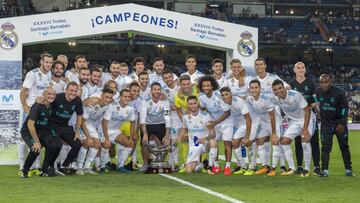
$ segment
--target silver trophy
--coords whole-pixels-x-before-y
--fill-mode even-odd
[[[175,147],[171,145],[167,146],[157,146],[156,144],[150,145],[152,144],[148,144],[147,147],[150,153],[154,155],[152,161],[151,161],[147,170],[146,173],[150,173],[154,174],[159,173],[170,173],[172,172],[172,168],[166,160],[165,160],[167,156],[172,150]]]

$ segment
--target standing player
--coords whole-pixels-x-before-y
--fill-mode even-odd
[[[45,89],[49,87],[51,83],[51,73],[50,71],[53,60],[53,56],[47,53],[41,55],[40,63],[40,67],[33,70],[27,73],[20,92],[20,100],[24,111],[23,120],[28,115],[31,107],[34,103],[36,98],[42,95]],[[23,140],[19,140],[18,147],[18,157],[20,169],[22,171],[25,160],[26,152],[26,145]],[[34,167],[39,168],[40,166],[41,156],[39,156]],[[37,169],[34,173],[38,174],[41,172]]]
[[[192,84],[197,83],[200,77],[204,76],[204,74],[197,70],[196,69],[197,62],[196,61],[196,57],[194,55],[190,54],[186,56],[185,60],[185,64],[187,71],[181,75],[189,75],[191,80],[191,82]]]
[[[145,71],[142,72],[138,74],[139,78],[140,92],[140,96],[142,100],[143,98],[143,100],[148,98],[152,95],[150,95],[149,78],[149,74]]]
[[[222,87],[220,91],[223,101],[229,105],[230,105],[231,117],[230,117],[233,122],[234,135],[233,137],[232,144],[238,164],[240,170],[234,171],[234,174],[244,174],[247,168],[246,163],[243,157],[242,158],[242,153],[241,148],[251,143],[248,141],[250,140],[251,126],[252,121],[249,112],[246,101],[241,98],[235,97],[233,96],[231,91],[229,87]]]
[[[166,85],[163,79],[162,74],[164,70],[165,66],[164,59],[161,57],[157,57],[153,59],[153,64],[152,69],[153,67],[153,71],[150,75],[149,73],[149,82],[150,86],[153,82],[159,82],[162,88],[166,87]],[[173,73],[174,80],[177,80],[179,78],[174,74]]]
[[[112,102],[112,98],[114,93],[111,89],[104,89],[101,94],[101,98],[95,97],[90,97],[84,100],[84,110],[82,122],[82,129],[86,137],[86,144],[89,148],[85,161],[83,168],[81,163],[83,160],[83,156],[79,154],[78,159],[78,164],[77,175],[84,175],[83,169],[85,170],[85,173],[96,174],[96,172],[92,171],[90,167],[91,164],[94,160],[101,146],[100,139],[103,135],[103,131],[101,127],[101,123],[103,119],[105,113],[108,108],[108,105]],[[106,149],[109,149],[111,145],[107,136],[102,146]]]
[[[141,102],[140,111],[140,123],[143,136],[142,137],[142,152],[144,164],[141,171],[146,171],[148,164],[148,158],[149,154],[148,150],[145,145],[148,144],[148,140],[153,140],[157,143],[161,143],[164,145],[169,145],[170,141],[170,137],[169,132],[171,124],[170,113],[170,105],[169,101],[165,100],[160,100],[161,92],[161,85],[155,81],[151,86],[151,97]]]
[[[224,85],[229,87],[234,96],[245,98],[247,95],[249,82],[251,81],[251,77],[247,76],[245,76],[245,70],[241,65],[241,61],[238,59],[234,59],[230,62],[232,74],[227,78],[227,79]]]
[[[255,142],[258,147],[258,152],[262,167],[260,170],[256,171],[256,174],[267,174],[270,170],[270,148],[268,151],[264,143],[269,140],[271,135],[274,136],[281,136],[278,134],[276,134],[276,125],[275,120],[274,105],[271,100],[271,98],[265,95],[261,91],[261,86],[259,80],[252,80],[249,85],[249,94],[246,99],[247,101],[252,121],[252,125],[254,129],[251,134],[250,139],[251,142]],[[256,155],[255,151],[249,151],[250,159],[249,170],[243,175],[253,175],[256,164]],[[278,145],[273,145],[273,167],[274,172],[278,163],[278,155],[281,149]]]
[[[102,76],[102,67],[99,65],[94,65],[90,71],[90,79],[86,84],[86,88],[87,88],[89,92],[88,93],[89,96],[101,91],[100,82],[100,80]]]
[[[316,121],[315,114],[311,110],[311,104],[308,104],[305,99],[301,94],[302,93],[292,90],[286,90],[284,84],[281,80],[277,79],[273,82],[272,87],[273,91],[276,96],[274,99],[286,116],[290,119],[289,126],[284,132],[284,136],[280,139],[276,136],[272,136],[272,142],[277,143],[281,142],[284,152],[287,161],[289,165],[289,171],[280,175],[290,175],[294,174],[295,168],[291,143],[293,139],[301,134],[304,159],[304,170],[301,174],[302,177],[306,177],[310,175],[311,156],[311,152],[310,139],[313,134],[315,129]]]
[[[134,81],[138,81],[138,77],[139,73],[143,72],[145,68],[145,59],[142,57],[135,57],[133,60],[133,67],[134,71],[130,74],[129,75],[130,78]]]
[[[83,108],[81,99],[78,96],[78,91],[79,85],[75,82],[69,82],[65,88],[65,92],[57,94],[54,101],[52,105],[53,107],[52,113],[50,118],[49,127],[52,133],[54,133],[58,136],[72,148],[67,155],[66,159],[62,164],[59,170],[62,174],[68,175],[72,173],[68,168],[70,164],[76,157],[79,151],[81,146],[80,137],[80,129],[82,121]],[[74,112],[77,114],[75,128],[75,133],[73,127],[68,125],[70,119]]]
[[[63,63],[59,61],[55,61],[52,63],[51,70],[52,74],[51,81],[52,85],[56,92],[56,93],[60,93],[64,92],[64,90],[66,83],[61,79],[63,72],[64,74],[65,67]]]
[[[109,141],[112,143],[116,143],[122,146],[118,146],[118,148],[126,147],[118,154],[119,158],[118,167],[117,171],[126,173],[130,172],[125,166],[124,168],[125,162],[132,151],[134,146],[135,133],[135,121],[136,117],[134,108],[128,105],[130,101],[131,97],[130,91],[124,88],[120,93],[120,101],[116,101],[109,105],[109,107],[106,111],[102,122],[102,126],[104,131],[105,143]],[[130,121],[130,137],[127,136],[118,129],[123,123],[129,121]]]
[[[215,127],[216,135],[216,140],[219,141],[224,140],[226,162],[224,170],[224,175],[231,175],[231,167],[230,169],[231,161],[232,146],[233,132],[233,124],[230,118],[229,120],[230,112],[230,106],[223,101],[220,94],[217,90],[218,89],[218,85],[215,79],[211,76],[204,76],[199,79],[198,87],[201,93],[199,97],[200,103],[201,108],[206,109],[210,115],[214,122],[212,127]],[[220,173],[220,168],[218,162],[216,161],[212,170],[215,173]]]
[[[79,55],[75,57],[74,67],[75,68],[65,72],[65,77],[69,79],[70,81],[74,81],[78,83],[79,85],[78,77],[79,79],[79,72],[81,68],[87,68],[88,66],[85,56],[81,55]]]
[[[324,74],[320,76],[320,89],[316,90],[316,97],[319,104],[320,111],[321,129],[322,152],[321,156],[322,164],[322,173],[319,175],[322,177],[329,177],[329,167],[330,154],[332,147],[334,133],[336,135],[342,155],[343,160],[345,168],[345,176],[354,176],[352,169],[352,165],[350,152],[348,142],[348,136],[347,119],[349,107],[346,97],[343,91],[333,86],[331,76],[328,74]]]
[[[219,58],[215,58],[214,60],[213,58],[212,64],[213,76],[217,81],[219,85],[220,88],[225,87],[226,83],[226,73],[223,73],[223,65],[224,61],[223,60]]]
[[[163,72],[163,79],[166,84],[166,85],[163,89],[163,94],[166,95],[168,102],[169,100],[171,111],[171,122],[170,137],[173,144],[175,142],[174,141],[177,137],[180,129],[182,125],[181,126],[181,121],[177,113],[177,108],[174,102],[174,97],[177,93],[180,88],[174,79],[173,74],[170,70],[166,69]],[[172,166],[178,165],[178,148],[176,147],[170,155],[169,162]]]
[[[45,153],[45,157],[40,175],[41,177],[55,176],[54,165],[55,160],[60,151],[61,147],[61,141],[59,137],[55,135],[50,135],[49,131],[47,127],[52,108],[50,104],[54,101],[56,92],[51,88],[47,88],[43,94],[44,97],[43,104],[35,103],[30,107],[30,112],[25,121],[21,130],[21,135],[23,139],[30,149],[29,153],[27,157],[23,168],[21,177],[27,178],[31,166],[39,154],[43,145],[46,149]]]
[[[123,89],[127,87],[133,81],[128,75],[128,64],[124,62],[121,62],[119,71],[120,73],[119,77],[115,80],[117,83],[119,93],[122,89]]]
[[[180,137],[183,138],[184,137],[188,139],[189,145],[189,150],[187,159],[186,164],[186,172],[191,173],[195,172],[196,166],[199,164],[201,155],[209,150],[209,165],[207,169],[207,174],[214,174],[211,170],[217,156],[218,149],[217,148],[217,143],[215,139],[215,134],[213,126],[215,126],[211,124],[212,119],[208,113],[200,110],[198,104],[196,96],[190,96],[187,98],[188,106],[188,114],[183,116],[183,125],[180,132]]]
[[[64,66],[64,73],[66,69],[67,69],[68,65],[68,59],[66,55],[61,54],[60,56],[59,54],[56,60],[61,62]]]
[[[296,75],[296,78],[290,82],[291,88],[301,93],[308,103],[309,104],[315,104],[314,100],[315,90],[316,86],[315,86],[314,82],[305,77],[306,70],[304,62],[297,62],[294,66],[294,71]],[[317,124],[315,125],[315,131],[313,136],[312,136],[310,141],[313,161],[314,167],[314,175],[319,175],[321,171],[319,163],[320,161],[319,135]],[[299,174],[303,172],[302,161],[303,163],[303,152],[301,142],[301,136],[295,137],[295,148],[297,163],[297,167],[296,174]],[[316,105],[313,106],[313,110]]]
[[[120,63],[117,61],[112,61],[110,65],[109,70],[110,73],[103,73],[102,75],[101,82],[103,86],[107,81],[112,80],[117,81],[115,80],[119,77],[120,73]]]

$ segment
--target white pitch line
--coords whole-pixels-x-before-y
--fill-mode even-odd
[[[185,185],[187,185],[191,187],[202,191],[217,197],[228,201],[234,203],[245,203],[242,201],[238,200],[226,195],[216,192],[204,187],[197,185],[196,185],[192,183],[179,178],[177,178],[173,176],[165,174],[158,174],[169,179],[171,179],[181,183]]]

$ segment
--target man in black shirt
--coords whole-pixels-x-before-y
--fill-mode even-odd
[[[51,176],[55,176],[54,163],[61,149],[62,144],[60,138],[54,134],[49,133],[48,124],[49,119],[52,111],[52,107],[51,103],[54,101],[56,93],[54,89],[48,88],[43,92],[44,100],[41,104],[35,102],[31,107],[28,115],[22,127],[21,132],[21,136],[25,143],[29,146],[30,150],[26,159],[22,172],[21,177],[26,178],[28,177],[28,173],[31,166],[39,154],[43,145],[45,148],[45,159],[44,159],[40,176],[46,177]]]
[[[81,147],[80,134],[80,129],[82,120],[83,108],[82,102],[78,94],[79,85],[75,82],[71,82],[67,84],[64,93],[57,94],[55,99],[53,103],[53,109],[52,114],[50,118],[50,125],[51,131],[56,133],[61,139],[71,146],[71,150],[70,150],[59,171],[69,176],[70,172],[67,168],[73,160],[74,161]],[[71,117],[75,111],[77,115],[75,133],[73,127],[69,126],[68,123]]]
[[[350,176],[354,176],[352,169],[351,157],[348,142],[347,115],[348,117],[348,103],[345,95],[343,91],[333,86],[330,74],[324,74],[320,76],[320,88],[316,92],[316,97],[319,104],[321,121],[321,129],[322,153],[321,157],[322,161],[322,170],[321,177],[329,177],[328,165],[329,165],[330,154],[332,147],[333,135],[335,134],[338,140],[339,145],[342,155],[345,167],[345,175]]]
[[[312,81],[305,77],[306,70],[304,62],[297,62],[294,66],[294,73],[296,74],[296,78],[289,83],[292,88],[293,89],[301,93],[308,103],[309,104],[315,104],[315,98],[314,98],[316,87]],[[316,125],[314,133],[310,141],[313,160],[314,166],[314,175],[319,175],[321,171],[320,170],[320,155],[319,138],[318,125]],[[295,137],[295,148],[297,163],[298,167],[295,173],[300,175],[303,171],[302,163],[303,161],[303,149],[301,143],[301,136]]]

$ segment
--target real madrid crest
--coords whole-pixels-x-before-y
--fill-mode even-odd
[[[6,50],[10,50],[16,47],[18,41],[18,37],[16,33],[13,31],[15,28],[16,27],[12,24],[8,22],[1,26],[2,31],[0,33],[0,47]]]
[[[119,113],[120,109],[120,106],[117,106],[117,110]]]
[[[245,57],[248,57],[254,54],[256,50],[256,46],[254,42],[251,38],[252,38],[252,34],[250,32],[246,31],[240,34],[241,39],[240,40],[237,47],[240,54]]]

